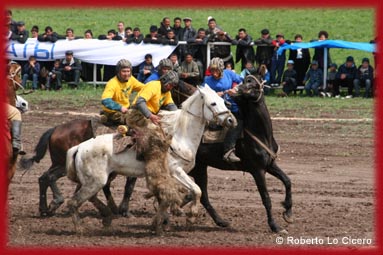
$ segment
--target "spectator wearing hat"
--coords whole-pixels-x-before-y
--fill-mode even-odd
[[[185,17],[183,20],[184,24],[184,28],[181,31],[179,37],[180,41],[188,41],[196,37],[197,32],[196,31],[192,26],[192,18],[188,17]],[[180,52],[180,58],[181,62],[183,60],[186,53],[193,53],[191,52],[190,52],[192,47],[189,45],[181,45],[179,46]]]
[[[289,60],[293,60],[294,62],[294,70],[295,70],[297,74],[296,76],[297,84],[302,84],[303,80],[308,69],[310,65],[311,58],[309,49],[305,48],[305,49],[302,48],[294,50],[290,49],[289,56]],[[296,34],[294,38],[296,40],[292,43],[299,43],[303,42],[303,36],[300,34]]]
[[[327,70],[327,67],[324,67],[324,48],[316,48],[314,49],[314,53],[313,60],[314,60],[318,61],[319,69],[322,69],[322,71]],[[318,33],[318,41],[320,41],[327,40],[329,36],[328,32],[323,30]],[[331,64],[331,60],[329,48],[327,48],[327,64],[329,65]]]
[[[17,25],[17,31],[11,34],[11,40],[14,40],[19,42],[23,44],[25,43],[29,36],[29,31],[27,31],[25,27],[25,23],[22,21],[20,21],[16,23]]]
[[[236,62],[237,64],[240,60],[241,62],[241,70],[245,69],[245,67],[248,62],[252,62],[252,64],[254,64],[255,58],[255,54],[253,46],[254,44],[253,40],[251,36],[247,34],[247,32],[245,28],[240,28],[236,37],[234,41],[233,39],[233,44],[237,44],[236,51]]]
[[[312,91],[314,92],[314,96],[318,96],[319,94],[319,88],[323,83],[323,72],[322,70],[318,68],[318,63],[315,59],[311,62],[311,66],[310,68],[306,74],[304,80],[303,79],[303,84],[305,84],[305,89],[307,97],[308,96],[313,96]]]
[[[365,87],[365,92],[364,97],[367,98],[371,97],[373,93],[372,93],[374,74],[374,69],[370,64],[370,62],[368,58],[363,58],[362,63],[358,68],[357,71],[356,79],[354,81],[355,97],[359,97],[360,93],[360,89],[361,87]]]
[[[297,81],[296,79],[297,73],[294,69],[294,61],[292,60],[288,60],[287,63],[287,69],[284,71],[282,80],[283,92],[287,95],[288,95],[297,88]]]
[[[334,89],[334,93],[336,97],[340,97],[340,92],[339,90],[340,86],[349,88],[348,89],[348,93],[346,97],[347,98],[352,98],[353,96],[354,81],[357,77],[357,69],[354,62],[354,58],[352,56],[348,56],[345,63],[340,66],[337,72],[336,77],[335,85]]]
[[[38,36],[38,41],[45,42],[56,42],[58,40],[59,36],[56,32],[54,32],[52,27],[51,26],[47,26],[46,28],[45,26],[45,32],[41,35]]]
[[[173,22],[173,26],[172,28],[177,37],[179,41],[181,41],[180,36],[182,29],[183,29],[181,25],[182,23],[182,21],[180,17],[175,17],[173,21],[174,23]]]
[[[254,45],[256,45],[257,46],[255,55],[255,59],[258,66],[262,65],[260,64],[265,64],[268,70],[271,70],[271,59],[273,55],[274,51],[274,47],[272,44],[272,38],[271,38],[269,30],[265,28],[265,29],[261,30],[261,37],[254,41]]]
[[[153,25],[151,25],[149,30],[150,32],[151,33],[147,34],[143,40],[144,43],[160,44],[162,42],[161,37],[158,33],[158,29],[157,26]]]
[[[40,64],[39,64],[34,56],[30,56],[27,63],[25,64],[24,65],[22,71],[23,75],[22,76],[22,85],[25,89],[27,80],[31,80],[32,82],[32,90],[36,90],[37,89],[39,76],[40,70]]]
[[[170,26],[171,22],[169,17],[165,17],[162,19],[162,23],[161,21],[160,26],[158,30],[158,34],[163,37],[165,37],[168,31],[172,29],[171,24]]]
[[[147,54],[145,55],[145,59],[139,66],[139,73],[137,78],[139,82],[144,82],[155,70],[154,66],[152,62],[152,56],[151,54]]]
[[[278,33],[276,36],[276,39],[272,41],[272,45],[274,46],[274,49],[271,61],[271,71],[270,69],[271,86],[278,86],[281,82],[282,77],[284,68],[285,66],[286,58],[285,51],[284,51],[280,54],[276,53],[281,45],[282,47],[286,42],[282,33]]]
[[[35,26],[32,26],[30,33],[31,31],[31,37],[37,39],[39,34],[39,27],[37,25],[33,25]]]
[[[67,82],[72,82],[73,85],[72,88],[77,88],[79,83],[80,76],[82,68],[81,64],[79,60],[73,56],[74,52],[69,50],[65,52],[65,58],[60,62],[60,66],[57,72],[56,71],[57,83],[57,87],[61,88],[62,86],[62,81],[64,80]]]
[[[126,43],[128,44],[132,43],[139,44],[143,41],[143,36],[139,28],[137,27],[136,26],[133,30],[133,33],[126,38]]]

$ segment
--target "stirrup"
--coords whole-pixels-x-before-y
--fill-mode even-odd
[[[225,161],[229,163],[233,163],[240,162],[241,160],[240,158],[235,155],[235,149],[232,149],[230,150],[224,154],[223,159]]]

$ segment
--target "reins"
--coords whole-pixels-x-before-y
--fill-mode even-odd
[[[279,151],[279,147],[278,145],[278,149],[276,153],[274,152],[264,143],[257,137],[251,133],[248,129],[245,128],[244,131],[255,141],[267,152],[268,152],[270,156],[274,161],[278,156]]]

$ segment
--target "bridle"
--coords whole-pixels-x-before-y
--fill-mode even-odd
[[[213,113],[213,117],[212,122],[213,120],[216,124],[218,122],[219,116],[224,115],[229,113],[229,116],[226,117],[224,121],[225,124],[226,122],[226,121],[231,115],[229,110],[221,111],[223,112],[218,112],[214,109],[205,103],[204,99],[202,105],[202,112],[204,112],[204,106],[206,105],[207,108]],[[191,115],[202,120],[200,121],[202,122],[205,120],[204,115],[200,116],[194,113],[189,110],[186,111],[186,112]],[[204,98],[203,94],[201,92],[199,88],[198,90],[202,99]]]
[[[255,81],[259,84],[259,88],[258,89],[254,89],[254,91],[259,92],[259,93],[258,97],[252,102],[256,103],[260,100],[264,93],[264,89],[266,80],[262,80],[262,82],[258,80],[255,76],[251,75],[249,75],[251,79],[252,78],[256,80]]]
[[[24,88],[19,82],[15,80],[16,75],[17,75],[21,68],[20,64],[16,69],[17,70],[15,70],[11,72],[9,71],[7,78],[13,82],[13,84],[14,90],[18,90],[17,89],[16,85],[22,89],[24,90]],[[16,64],[18,64],[16,62],[13,62],[9,63],[9,66]]]

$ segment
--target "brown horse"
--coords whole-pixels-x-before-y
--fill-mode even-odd
[[[14,62],[10,62],[7,67],[7,77],[6,98],[9,105],[16,107],[16,91],[21,85],[21,67],[18,63]],[[16,165],[18,154],[14,154],[12,149],[10,125],[11,125],[8,120],[6,124],[6,129],[4,137],[6,142],[6,152],[7,150],[9,160],[8,161],[7,181],[8,185],[9,185],[15,173],[16,169]],[[7,109],[8,112],[8,105],[6,105]]]

